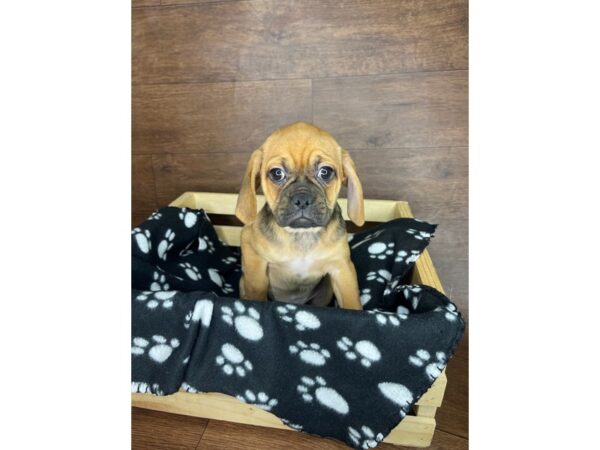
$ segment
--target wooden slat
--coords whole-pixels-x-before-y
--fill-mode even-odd
[[[314,102],[314,122],[320,127],[331,131],[344,148],[388,148],[466,146],[468,139],[468,77],[466,71],[450,71],[446,72],[420,73],[337,79],[313,80]]]
[[[132,87],[132,134],[133,152],[138,154],[159,153],[198,153],[243,151],[247,153],[246,162],[251,152],[261,145],[274,130],[293,121],[311,121],[311,80],[283,80],[236,83],[141,85]],[[238,178],[242,172],[234,172],[228,175]]]
[[[244,403],[234,398],[220,393],[192,394],[180,392],[175,394],[163,397],[159,397],[148,394],[132,394],[132,403],[134,407],[151,409],[166,412],[252,425],[281,429],[289,429],[280,419],[268,412]],[[426,446],[431,441],[431,437],[435,428],[435,420],[431,418],[424,418],[408,415],[400,423],[388,436],[385,441],[401,445]]]
[[[132,0],[132,6],[133,8],[149,6],[157,6],[161,4],[161,0]]]
[[[312,78],[426,70],[466,69],[468,65],[467,42],[467,0],[461,0],[353,0],[331,1],[254,0],[220,3],[212,3],[174,8],[133,9],[133,82],[138,83],[193,82],[203,81],[296,78]]]
[[[155,181],[153,171],[152,161],[151,156],[133,155],[131,168],[132,172],[132,214],[137,215],[142,215],[151,213],[157,206],[155,191]]]
[[[416,405],[415,408],[415,414],[419,417],[427,417],[434,418],[437,410],[437,407],[433,406],[421,405]]]

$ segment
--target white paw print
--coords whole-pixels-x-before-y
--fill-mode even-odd
[[[161,305],[166,309],[170,309],[173,305],[172,297],[176,295],[177,291],[144,291],[136,297],[136,300],[146,302],[146,307],[150,309],[154,309]]]
[[[160,212],[156,211],[151,214],[151,216],[147,219],[150,220],[160,220],[162,218],[162,214]]]
[[[390,382],[384,382],[377,384],[380,391],[387,399],[400,406],[399,412],[401,417],[404,417],[408,411],[410,406],[414,399],[412,392],[405,386],[401,384]]]
[[[278,404],[278,400],[274,398],[270,398],[265,392],[259,392],[255,394],[252,390],[246,390],[243,395],[237,395],[236,398],[248,404],[255,406],[264,410],[269,411]]]
[[[387,258],[387,256],[392,255],[395,244],[393,242],[386,244],[382,242],[378,242],[371,244],[368,248],[370,258],[383,260]]]
[[[407,318],[407,315],[398,315],[393,313],[375,310],[371,310],[367,313],[374,314],[379,325],[385,326],[389,324],[396,327],[400,325],[400,320],[403,320]]]
[[[413,366],[421,367],[427,364],[425,368],[425,372],[430,380],[431,381],[435,380],[440,375],[446,364],[446,356],[444,352],[436,352],[436,360],[431,362],[431,356],[429,352],[423,349],[421,349],[416,351],[414,355],[409,356],[409,361]]]
[[[404,320],[408,318],[408,316],[410,313],[409,309],[401,305],[400,305],[397,307],[396,314],[400,319]]]
[[[443,307],[441,306],[436,308],[434,311],[441,311],[445,313],[445,317],[448,321],[453,322],[457,320],[458,318],[458,313],[457,309],[455,305],[451,303],[450,303]]]
[[[363,449],[375,448],[384,438],[384,434],[380,433],[375,434],[372,429],[367,426],[362,426],[359,431],[349,425],[348,429],[349,433],[348,432],[349,437],[354,444],[359,447]]]
[[[420,252],[417,250],[411,250],[410,252],[410,256],[408,252],[404,250],[400,250],[397,254],[395,260],[395,262],[403,262],[408,265],[409,264],[416,262],[420,255]]]
[[[189,329],[192,323],[201,322],[204,327],[209,327],[212,317],[213,309],[214,305],[211,300],[204,299],[196,302],[194,306],[194,310],[187,313],[185,318],[184,325],[185,329]]]
[[[147,382],[139,382],[133,381],[131,384],[131,393],[152,393],[156,395],[163,396],[164,392],[160,387],[158,383],[154,383],[151,387]]]
[[[151,249],[151,235],[149,230],[143,230],[139,228],[134,228],[131,232],[135,239],[137,245],[141,252],[147,254]]]
[[[400,277],[398,277],[393,280],[390,281],[386,286],[383,293],[383,296],[386,296],[390,294],[395,291],[396,287],[399,285],[400,281]]]
[[[223,258],[222,261],[223,262],[226,264],[233,264],[237,262],[238,260],[237,258],[233,257],[225,257],[227,258]]]
[[[298,355],[302,361],[308,364],[316,366],[322,366],[326,364],[326,360],[330,358],[330,353],[327,349],[321,348],[320,344],[314,343],[307,344],[299,339],[295,344],[289,346],[289,350],[291,354],[298,354]]]
[[[420,300],[420,293],[422,292],[422,288],[418,285],[404,285],[402,288],[403,296],[408,300],[412,298],[412,305],[414,311],[417,307]]]
[[[223,293],[229,293],[233,292],[233,288],[232,288],[231,284],[225,282],[225,280],[220,274],[218,270],[213,268],[209,268],[208,271],[209,276],[212,282],[214,283],[222,289]]]
[[[381,358],[381,354],[378,348],[372,342],[365,340],[361,340],[355,344],[347,337],[345,336],[337,341],[337,345],[344,353],[346,358],[350,360],[355,360],[360,359],[361,364],[365,367],[370,367],[375,362],[379,361]]]
[[[207,250],[210,254],[214,253],[215,249],[213,242],[206,235],[198,238],[198,249],[199,251],[203,251]]]
[[[392,274],[388,271],[384,269],[379,269],[381,270],[368,272],[366,278],[367,281],[371,281],[374,280],[380,283],[386,283],[390,281],[392,276]]]
[[[421,240],[425,239],[429,239],[434,235],[432,234],[424,231],[420,231],[412,229],[409,229],[405,231],[409,234],[414,235],[415,239]]]
[[[196,224],[197,220],[197,216],[194,212],[187,211],[187,208],[183,208],[179,214],[179,217],[184,223],[187,228],[191,228]]]
[[[221,307],[223,321],[230,325],[233,325],[238,334],[242,337],[248,340],[255,341],[261,340],[264,334],[263,329],[259,322],[260,318],[260,314],[255,308],[251,307],[246,308],[241,301],[235,301],[233,310],[229,305]]]
[[[201,275],[198,269],[194,266],[188,262],[184,263],[180,263],[179,266],[184,269],[185,272],[187,276],[191,279],[195,281],[202,279]]]
[[[370,288],[366,288],[361,291],[360,299],[361,303],[363,306],[367,304],[371,299],[371,290]]]
[[[164,337],[160,335],[154,335],[152,338],[152,346],[148,351],[148,356],[155,361],[159,363],[162,363],[168,359],[172,353],[174,349],[178,347],[181,344],[177,338],[173,338],[169,341]],[[140,355],[144,354],[150,342],[144,338],[138,337],[133,338],[133,343],[131,351],[133,355]]]
[[[290,422],[288,419],[283,418],[279,419],[287,426],[295,430],[300,431],[304,428],[302,427],[304,426]]]
[[[155,271],[153,274],[153,281],[150,286],[150,290],[153,291],[168,291],[170,287],[170,285],[166,282],[166,278],[165,275]]]
[[[186,382],[184,381],[181,386],[181,389],[185,390],[186,392],[193,393],[198,393],[198,390],[190,385]]]
[[[314,379],[306,376],[301,377],[301,384],[297,385],[297,390],[301,395],[304,401],[308,403],[312,403],[316,397],[318,403],[340,414],[344,415],[349,412],[349,406],[345,399],[334,389],[326,386],[326,380],[317,375]]]
[[[242,352],[232,344],[226,343],[221,348],[221,354],[216,357],[216,363],[222,367],[223,372],[227,375],[231,375],[235,372],[239,377],[244,377],[246,373],[252,371],[253,367],[252,363],[248,360],[246,360]]]
[[[309,329],[312,330],[319,329],[321,325],[320,321],[317,316],[309,312],[302,310],[297,312],[297,305],[287,304],[276,308],[282,320],[290,323],[294,323],[297,330],[302,331]]]
[[[157,250],[158,255],[160,259],[167,260],[167,253],[173,246],[172,242],[176,234],[169,228],[165,233],[164,239],[159,243]]]

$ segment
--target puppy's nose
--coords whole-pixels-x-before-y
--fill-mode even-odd
[[[314,199],[309,193],[305,191],[301,191],[294,194],[291,199],[294,206],[301,210],[306,208],[312,204]]]

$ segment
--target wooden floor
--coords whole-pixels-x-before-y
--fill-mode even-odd
[[[303,119],[329,131],[354,158],[366,197],[408,201],[417,217],[440,225],[429,250],[449,297],[456,302],[468,321],[468,0],[132,0],[132,220],[135,224],[185,191],[237,192],[248,157],[275,128]],[[341,448],[339,444],[300,434],[134,411],[134,448]],[[449,382],[444,404],[437,414],[438,426],[433,448],[465,448],[468,437],[468,334],[447,369]]]

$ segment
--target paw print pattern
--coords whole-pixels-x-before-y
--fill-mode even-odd
[[[150,309],[154,309],[161,305],[165,309],[169,309],[173,306],[173,302],[172,297],[176,296],[176,291],[144,291],[136,297],[136,300],[146,302],[146,307]]]
[[[369,257],[373,259],[378,259],[383,260],[387,258],[388,256],[393,254],[393,250],[395,245],[393,242],[386,244],[382,242],[376,242],[371,244],[368,248]]]
[[[186,262],[187,263],[180,263],[179,266],[184,269],[185,272],[188,277],[192,280],[197,281],[201,279],[202,279],[202,277],[198,269],[190,263]]]
[[[376,310],[371,310],[367,313],[374,315],[379,325],[384,326],[390,325],[396,327],[400,325],[400,320],[403,320],[407,318],[407,315],[404,317],[393,313]]]
[[[302,331],[319,329],[321,325],[320,321],[317,316],[307,311],[301,310],[297,311],[297,305],[287,304],[282,306],[278,306],[277,310],[282,320],[294,324],[297,330]]]
[[[283,418],[279,419],[287,426],[295,430],[300,431],[304,428],[302,427],[304,426],[290,422],[288,419]]]
[[[163,396],[164,392],[160,387],[158,383],[154,383],[151,387],[148,383],[143,382],[139,382],[133,381],[131,385],[131,393],[152,393],[156,395]]]
[[[248,404],[255,406],[264,410],[269,411],[278,404],[278,400],[274,398],[270,398],[265,392],[259,392],[255,394],[252,390],[246,390],[243,395],[237,395],[236,398]]]
[[[225,279],[221,275],[218,270],[213,268],[209,268],[208,271],[209,276],[212,282],[216,284],[225,294],[233,292],[233,288],[232,288],[231,284],[225,282]]]
[[[193,212],[188,211],[187,208],[182,208],[181,212],[179,213],[179,217],[184,223],[184,224],[187,228],[191,228],[196,224],[197,220],[197,215]]]
[[[360,297],[361,305],[366,305],[371,299],[371,290],[370,288],[366,288],[361,290]]]
[[[246,373],[253,370],[253,364],[248,360],[246,360],[242,352],[232,344],[226,343],[221,348],[221,354],[216,357],[216,363],[220,366],[226,375],[231,375],[235,373],[241,377],[245,377]]]
[[[375,362],[379,361],[381,358],[381,354],[378,348],[372,342],[365,340],[361,340],[355,344],[347,337],[345,336],[337,341],[337,346],[343,351],[346,358],[350,360],[359,360],[363,366],[368,368]]]
[[[215,252],[215,247],[212,241],[206,235],[198,238],[198,250],[201,251],[205,251],[207,250],[209,254],[211,254]]]
[[[159,244],[157,249],[157,253],[160,259],[165,260],[167,259],[167,253],[173,246],[172,240],[174,240],[175,234],[171,229],[167,229],[164,237]]]
[[[414,399],[412,392],[405,386],[401,384],[390,382],[383,382],[378,384],[378,387],[380,391],[387,399],[400,406],[399,412],[401,417],[404,417],[408,411],[410,406]]]
[[[135,240],[138,247],[142,253],[147,254],[151,249],[151,235],[149,230],[143,230],[139,228],[134,228],[131,232]]]
[[[399,250],[397,254],[395,260],[395,262],[403,262],[407,265],[411,264],[415,262],[416,262],[420,255],[420,252],[417,250],[411,250],[409,255],[408,251],[403,250]]]
[[[150,220],[160,220],[162,218],[162,214],[160,212],[156,211],[151,214],[151,216],[147,219]]]
[[[302,361],[308,364],[316,366],[323,366],[330,357],[330,352],[326,349],[321,347],[318,343],[313,343],[307,344],[299,339],[295,344],[289,346],[289,350],[291,354],[295,355],[297,354]]]
[[[184,328],[189,329],[193,323],[201,322],[203,327],[208,327],[212,319],[212,316],[214,304],[211,300],[204,299],[196,302],[193,310],[187,313],[184,322]]]
[[[416,351],[414,355],[409,356],[409,363],[417,367],[422,367],[426,364],[425,372],[431,382],[434,380],[440,375],[446,364],[446,354],[440,351],[436,353],[436,360],[430,362],[431,356],[427,350],[421,349]]]
[[[392,274],[388,271],[384,269],[379,269],[381,270],[368,272],[366,278],[367,281],[372,281],[374,280],[380,283],[384,284],[390,281],[392,276]]]
[[[407,319],[410,312],[409,309],[401,305],[400,304],[397,308],[396,314],[401,320],[405,320]]]
[[[198,393],[198,390],[190,385],[186,382],[184,381],[181,386],[181,389],[185,390],[186,392],[193,393]]]
[[[155,335],[151,337],[153,346],[148,349],[148,356],[157,363],[162,363],[170,357],[174,349],[180,345],[179,340],[173,337],[169,342],[164,336],[159,335]],[[134,337],[131,351],[133,355],[141,355],[145,353],[147,348],[150,344],[149,341],[141,337]]]
[[[435,309],[434,311],[440,311],[445,313],[445,317],[448,321],[453,322],[457,320],[458,318],[458,313],[457,309],[455,305],[451,303],[450,303],[443,307],[441,306]]]
[[[170,285],[166,282],[166,278],[165,275],[155,271],[153,274],[153,281],[150,286],[150,290],[153,291],[168,291],[170,287]]]
[[[413,310],[417,309],[420,299],[420,293],[422,292],[422,288],[418,285],[403,285],[402,288],[402,292],[405,298],[411,301]]]
[[[232,264],[237,263],[238,261],[238,259],[234,257],[227,257],[222,259],[222,262],[229,265]]]
[[[259,322],[260,318],[260,314],[255,308],[251,307],[246,308],[241,301],[235,301],[233,310],[230,306],[221,306],[222,318],[228,325],[233,325],[238,334],[245,339],[252,341],[258,341],[262,339],[264,332],[262,327]]]
[[[372,429],[367,426],[362,426],[359,431],[349,425],[348,430],[349,431],[348,435],[351,441],[358,447],[364,449],[374,448],[384,439],[384,435],[380,433],[375,434]]]
[[[301,383],[297,387],[297,392],[300,393],[303,400],[308,403],[312,403],[316,399],[319,404],[342,415],[348,414],[349,410],[349,406],[345,399],[334,389],[327,386],[326,380],[318,375],[314,378],[303,376],[301,379]]]
[[[412,229],[407,229],[406,231],[407,233],[412,235],[418,240],[428,240],[432,238],[434,234],[423,231],[420,231]]]
[[[398,277],[388,282],[384,290],[383,295],[384,296],[390,295],[391,293],[395,291],[400,282],[400,277]]]

